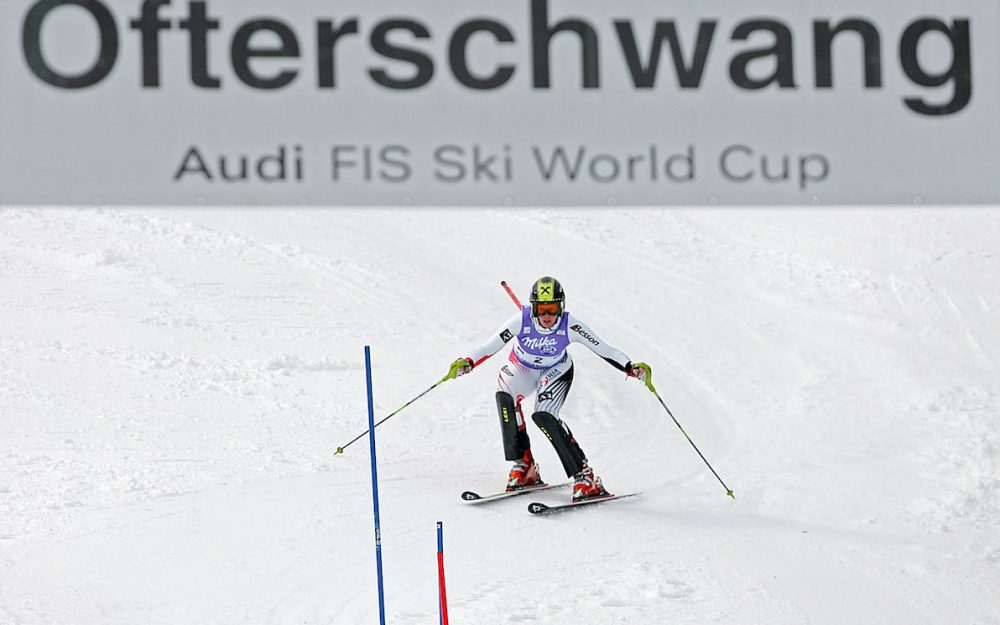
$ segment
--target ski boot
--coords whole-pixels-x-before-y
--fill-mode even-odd
[[[529,448],[525,453],[523,457],[515,462],[510,471],[506,487],[506,491],[512,491],[519,490],[526,487],[540,485],[544,483],[541,478],[539,472],[538,465],[534,462],[532,454]]]
[[[573,494],[572,498],[574,502],[582,501],[587,499],[605,497],[612,495],[603,486],[600,478],[594,474],[593,470],[585,463],[583,469],[574,476]]]

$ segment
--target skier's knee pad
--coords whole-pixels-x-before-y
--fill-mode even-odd
[[[586,462],[586,458],[583,452],[564,423],[548,412],[535,412],[531,417],[552,444],[562,463],[567,476],[571,476],[581,471]]]
[[[518,409],[511,394],[499,390],[496,394],[496,400],[505,454],[505,459],[513,461],[521,458],[530,446],[530,442],[526,431],[518,425]]]

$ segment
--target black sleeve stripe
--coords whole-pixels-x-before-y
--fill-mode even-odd
[[[604,358],[604,360],[613,366],[620,371],[627,372],[627,367],[629,363],[627,363],[624,365],[610,358]]]

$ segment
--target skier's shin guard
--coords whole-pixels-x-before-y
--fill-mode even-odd
[[[536,412],[532,416],[534,422],[546,436],[552,444],[560,459],[568,477],[572,476],[582,470],[586,462],[586,457],[582,450],[573,437],[571,433],[564,423],[548,412]]]
[[[511,395],[503,391],[497,391],[496,396],[497,408],[500,419],[500,423],[506,460],[512,461],[520,459],[530,447],[530,441],[523,423],[519,425],[518,420],[519,411]]]

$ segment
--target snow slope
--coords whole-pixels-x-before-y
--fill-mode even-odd
[[[499,356],[465,378],[442,385],[377,430],[387,617],[393,625],[437,624],[435,521],[444,521],[451,622],[458,624],[553,623],[1000,625],[1000,209],[572,210],[240,210],[234,209],[0,210],[0,623],[23,625],[377,624],[378,620],[367,439],[335,457],[331,452],[367,427],[362,346],[373,346],[376,417],[384,416],[438,380],[450,361],[481,341],[513,311],[498,282],[506,278],[524,298],[532,279],[547,273],[562,279],[572,309],[610,343],[653,366],[654,380],[675,415],[736,494],[732,501],[648,392],[584,350],[574,351],[578,372],[564,415],[609,489],[643,491],[644,496],[549,519],[527,515],[528,496],[477,508],[458,500],[462,489],[499,489],[507,473],[492,401]],[[543,477],[560,480],[559,462],[538,431],[532,429]],[[533,496],[545,502],[569,498],[559,491]]]

